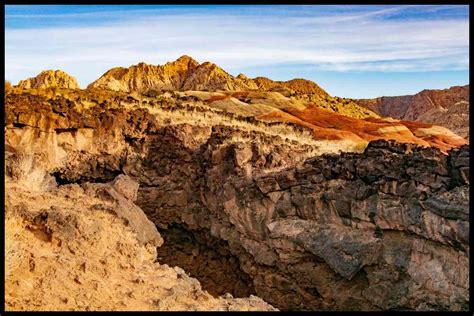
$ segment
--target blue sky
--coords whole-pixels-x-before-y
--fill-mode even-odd
[[[6,79],[15,84],[22,79],[33,76],[45,69],[61,69],[76,77],[83,88],[112,67],[121,66],[127,67],[142,61],[151,64],[162,64],[186,53],[200,62],[209,61],[214,62],[233,75],[243,73],[250,77],[265,76],[275,80],[287,80],[298,77],[313,80],[331,94],[344,97],[367,98],[388,95],[414,94],[424,89],[446,88],[451,86],[469,84],[469,25],[468,6],[444,5],[351,6],[347,5],[317,6],[146,6],[51,5],[47,6],[14,5],[5,7],[6,42],[5,49]]]

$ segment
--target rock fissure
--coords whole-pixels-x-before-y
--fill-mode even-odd
[[[141,185],[139,190],[137,202],[155,223],[160,224],[167,223],[168,228],[161,231],[165,238],[166,245],[166,236],[169,230],[173,230],[176,225],[184,225],[205,231],[214,238],[223,240],[229,243],[236,243],[240,245],[236,246],[230,246],[229,252],[235,257],[239,258],[243,270],[250,275],[248,283],[253,285],[255,289],[255,293],[281,309],[296,308],[305,310],[312,309],[314,305],[318,300],[325,301],[330,300],[331,295],[323,296],[325,295],[314,295],[307,297],[308,293],[304,295],[300,294],[294,296],[295,301],[289,306],[286,300],[275,299],[275,297],[284,296],[284,293],[303,293],[309,289],[304,286],[298,285],[292,289],[284,289],[288,287],[278,283],[268,283],[262,275],[267,269],[265,264],[269,264],[270,267],[274,267],[277,258],[271,249],[268,254],[261,250],[253,251],[251,249],[262,242],[260,239],[270,233],[265,229],[262,230],[263,235],[251,235],[250,239],[244,235],[252,232],[245,229],[239,222],[243,220],[248,222],[244,225],[251,225],[258,231],[256,219],[249,218],[247,219],[239,217],[232,219],[233,213],[227,213],[234,211],[231,207],[226,212],[226,203],[222,204],[224,213],[215,208],[214,201],[216,197],[224,201],[226,200],[226,185],[216,187],[212,184],[215,179],[211,178],[213,174],[212,170],[217,170],[214,164],[202,160],[210,150],[208,149],[204,150],[201,147],[198,152],[193,154],[194,162],[190,161],[189,163],[201,164],[201,166],[194,166],[194,175],[188,178],[191,183],[183,180],[181,173],[189,167],[183,168],[178,168],[180,171],[171,171],[159,176],[158,180],[162,177],[168,178],[162,184],[153,186],[148,184]],[[239,176],[238,175],[242,167],[236,166],[237,167],[222,166],[227,173],[220,174],[229,177],[230,185],[227,186],[239,201],[240,206],[237,207],[236,211],[241,212],[251,212],[257,206],[253,200],[248,198],[250,193],[254,195],[253,199],[260,199],[265,196],[264,201],[271,200],[268,195],[274,193],[281,195],[285,195],[294,196],[299,190],[295,191],[295,187],[301,189],[302,185],[286,185],[283,178],[279,175],[289,172],[291,173],[291,169],[282,171],[275,175],[276,182],[280,185],[282,189],[273,191],[265,190],[262,186],[257,184],[249,185],[254,180]],[[343,269],[336,273],[341,274],[347,279],[347,282],[352,282],[356,276],[367,268],[379,267],[377,263],[371,262],[363,264],[351,257],[354,251],[359,254],[361,250],[357,248],[350,250],[350,243],[348,250],[341,249],[341,253],[342,257],[331,257],[334,252],[334,246],[327,244],[317,245],[305,244],[305,240],[314,238],[319,242],[323,240],[314,231],[306,236],[297,237],[302,241],[296,243],[300,246],[307,249],[320,257],[322,267],[329,265],[329,271]],[[366,236],[370,239],[372,235],[376,232],[378,228],[385,233],[392,230],[401,232],[405,231],[412,240],[447,243],[443,240],[448,236],[438,236],[434,235],[430,236],[428,232],[424,233],[421,232],[422,226],[414,230],[411,227],[410,218],[401,217],[402,222],[408,220],[405,227],[401,226],[398,229],[386,224],[388,214],[380,213],[381,209],[363,215],[364,209],[356,208],[357,212],[363,212],[359,215],[348,212],[348,219],[354,218],[354,222],[361,223],[361,222],[370,223],[372,218],[378,225],[372,228],[368,227],[360,231],[362,232],[368,229],[370,233]],[[288,200],[295,209],[299,217],[287,217],[291,224],[291,218],[298,218],[310,216],[306,220],[305,225],[311,224],[302,230],[304,231],[313,227],[317,228],[318,226],[311,226],[315,219],[314,215],[308,214],[305,210],[310,204],[304,204],[307,202],[301,202],[293,203]],[[293,226],[284,226],[286,232],[277,238],[272,237],[272,240],[276,241],[278,245],[272,245],[269,247],[276,249],[280,249],[280,256],[289,251],[292,247],[288,248],[279,246],[278,241],[288,237],[288,233],[294,229]],[[390,200],[398,196],[396,192],[389,194],[385,194],[380,191],[380,186],[376,185],[375,193],[366,197],[365,199],[382,198]],[[168,254],[173,253],[176,257],[178,252],[176,247],[189,255],[189,248],[178,248],[176,240],[173,246],[171,241],[168,249],[163,251],[164,255],[160,258],[173,257]],[[189,200],[185,190],[194,190],[202,186],[205,199],[200,199],[196,200],[194,197]],[[217,283],[208,282],[211,284],[208,288],[211,293],[216,295],[221,294],[226,291],[235,296],[239,295],[238,292],[229,292],[232,290],[212,287]],[[205,275],[198,275],[197,272],[190,272],[192,276],[196,276],[203,284],[205,288],[208,281],[209,277]],[[359,230],[350,224],[347,231],[339,235],[341,239],[350,236],[351,229]],[[295,276],[291,276],[288,271],[277,271],[277,275],[283,272],[283,278],[295,281]],[[317,168],[307,173],[301,173],[297,176],[301,176],[303,180],[313,173],[318,173]],[[282,202],[282,196],[275,199],[273,207]],[[264,206],[265,202],[261,207],[263,207],[259,213],[264,213],[268,211],[268,206]],[[336,196],[343,199],[351,195],[337,193]],[[348,258],[348,263],[351,263],[346,267],[340,265],[344,262],[344,258]],[[455,236],[452,236],[448,243],[458,242]],[[386,235],[382,235],[374,240],[384,240]],[[279,292],[278,295],[268,293],[268,287],[273,290],[269,292]],[[356,302],[348,298],[346,304],[353,304]],[[244,190],[230,189],[234,186],[244,188]],[[183,259],[179,254],[180,262],[185,263],[188,259]],[[336,242],[337,238],[330,237],[331,243]],[[374,304],[373,308],[379,308],[384,305]],[[352,237],[359,242],[363,240],[359,237]],[[377,256],[383,256],[380,250],[377,250]],[[231,229],[233,226],[240,227],[236,231]],[[178,260],[168,262],[178,265]],[[227,158],[231,157],[237,153],[228,154]],[[246,293],[252,293],[248,290],[239,290]],[[336,226],[333,231],[336,232],[340,229]],[[325,308],[320,302],[318,308]],[[287,270],[288,267],[283,268],[281,265],[279,269]],[[316,182],[311,185],[320,185],[320,182]],[[326,197],[325,200],[332,200],[332,197]],[[337,192],[339,187],[337,185],[334,192]],[[276,220],[272,215],[270,221]],[[185,207],[185,212],[184,214],[181,207]],[[171,176],[176,182],[170,181]],[[370,203],[365,207],[370,209]],[[288,242],[294,242],[291,237]],[[268,245],[268,240],[262,243]],[[190,264],[188,269],[194,269]],[[232,175],[235,171],[237,178]],[[213,146],[210,142],[206,146]],[[167,153],[162,157],[169,157]],[[349,204],[349,208],[353,208],[352,204]],[[361,304],[365,299],[357,302]],[[232,158],[225,161],[234,161]],[[392,220],[398,221],[395,216]],[[186,234],[183,231],[181,226],[181,233]],[[208,261],[205,265],[211,265]],[[364,305],[368,309],[370,305]],[[195,217],[203,216],[201,219]],[[261,178],[254,181],[261,181]],[[394,204],[399,207],[401,204]],[[154,171],[153,167],[149,171]],[[192,215],[195,211],[197,215]],[[202,222],[207,220],[207,224]],[[355,154],[354,158],[359,157]],[[371,228],[375,231],[370,232]],[[186,267],[181,266],[187,271]],[[376,260],[385,260],[380,258]],[[308,299],[305,302],[300,301]],[[348,306],[343,304],[344,308]],[[242,184],[238,183],[243,180]],[[181,208],[180,212],[177,208]],[[227,228],[228,232],[224,232]],[[313,160],[312,165],[315,165]],[[416,188],[416,181],[414,187]],[[367,201],[363,199],[360,201]],[[186,230],[188,232],[193,230]],[[322,252],[324,254],[321,258]],[[399,306],[397,308],[404,308]],[[283,249],[287,249],[282,252]]]
[[[11,127],[7,126],[6,129],[15,130],[17,128],[32,128],[37,130],[41,133],[50,133],[52,134],[56,132],[54,132],[42,130],[38,127],[25,124],[21,123],[14,123],[12,124],[13,126]]]
[[[229,293],[234,297],[246,297],[256,294],[253,287],[253,283],[248,275],[240,269],[238,259],[229,251],[227,243],[219,240],[211,235],[209,231],[203,230],[193,232],[182,225],[176,224],[172,224],[167,229],[158,229],[164,240],[163,246],[159,247],[157,252],[159,261],[172,266],[178,266],[184,269],[189,275],[198,279],[201,283],[202,287],[215,297]]]

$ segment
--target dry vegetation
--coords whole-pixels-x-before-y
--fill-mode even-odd
[[[32,192],[44,192],[50,190],[56,184],[54,179],[42,164],[39,158],[32,153],[28,153],[25,151],[19,151],[9,158],[6,181],[20,187]]]
[[[319,148],[324,151],[313,152],[316,154],[328,151],[336,154],[339,150],[350,151],[359,151],[361,145],[352,141],[341,142],[341,140],[315,139],[314,130],[295,123],[275,120],[271,121],[259,119],[262,109],[266,112],[274,111],[281,112],[279,108],[288,105],[298,106],[304,103],[287,98],[276,92],[230,93],[191,91],[182,92],[178,91],[168,92],[163,92],[151,98],[143,94],[119,92],[93,89],[82,90],[62,89],[33,89],[25,90],[19,89],[18,94],[29,93],[33,95],[41,95],[51,100],[57,95],[73,102],[76,110],[81,111],[104,105],[108,108],[125,108],[131,110],[141,108],[148,109],[156,118],[158,122],[164,125],[187,123],[204,126],[224,125],[247,131],[261,133],[281,139],[278,143],[291,145],[298,144],[308,145]]]

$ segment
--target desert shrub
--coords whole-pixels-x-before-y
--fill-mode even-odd
[[[364,141],[362,142],[358,142],[358,143],[354,145],[353,150],[356,152],[360,153],[364,152],[364,151],[368,144],[369,143]]]
[[[142,94],[147,97],[151,97],[153,98],[158,97],[161,93],[160,91],[153,89],[151,89],[147,91]]]

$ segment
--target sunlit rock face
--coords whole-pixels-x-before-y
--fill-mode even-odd
[[[18,83],[17,87],[24,89],[31,89],[54,88],[80,89],[79,85],[76,79],[72,76],[60,70],[46,70],[37,75],[36,77],[22,80]]]
[[[358,104],[367,108],[382,116],[390,117],[410,121],[416,121],[438,125],[448,128],[457,134],[465,138],[469,136],[469,85],[463,86],[455,86],[448,89],[430,90],[424,90],[414,95],[391,97],[381,97],[373,99],[365,99],[353,100]]]
[[[438,148],[384,140],[370,141],[367,147],[357,152],[337,152],[325,143],[306,136],[298,126],[263,122],[219,111],[203,102],[198,108],[178,102],[180,97],[142,103],[125,95],[108,98],[109,102],[91,101],[102,96],[74,94],[50,98],[34,95],[8,95],[6,99],[6,142],[9,158],[25,148],[35,152],[59,185],[60,190],[80,186],[76,193],[62,193],[88,202],[85,196],[109,202],[91,201],[90,209],[116,210],[132,234],[137,227],[143,227],[142,235],[135,233],[133,245],[153,240],[157,247],[162,241],[147,220],[163,231],[177,226],[203,241],[198,249],[206,249],[205,243],[218,242],[228,260],[217,261],[214,255],[206,254],[202,262],[221,262],[241,271],[240,275],[220,273],[218,280],[225,282],[245,279],[244,285],[234,288],[235,293],[252,294],[281,310],[467,310],[469,300],[468,235],[469,145],[454,146],[443,153]],[[316,112],[305,113],[292,113],[309,121]],[[245,306],[271,308],[260,301]],[[288,132],[275,132],[289,126],[295,137]],[[199,103],[199,98],[186,97],[187,102]],[[387,129],[387,134],[400,131]]]

